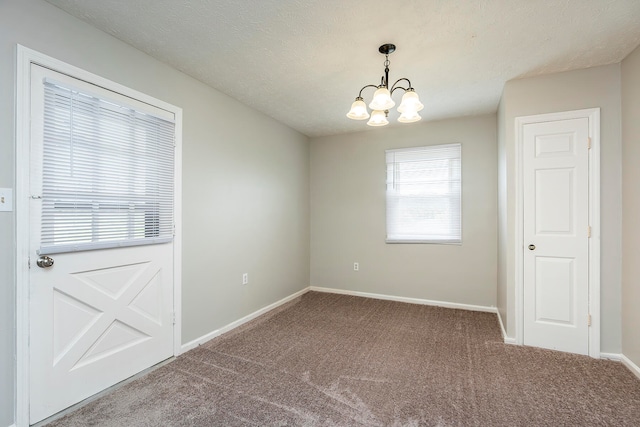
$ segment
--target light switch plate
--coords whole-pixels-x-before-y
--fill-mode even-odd
[[[0,211],[12,211],[13,209],[13,204],[12,189],[10,188],[0,188]]]

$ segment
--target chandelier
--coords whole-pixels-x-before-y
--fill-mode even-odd
[[[421,120],[421,116],[417,113],[425,107],[419,100],[418,94],[414,90],[409,79],[405,78],[398,79],[389,90],[389,55],[395,51],[396,47],[394,44],[385,44],[379,47],[379,52],[385,55],[384,70],[385,74],[382,76],[380,85],[367,85],[362,88],[352,105],[347,117],[354,120],[364,120],[370,118],[367,124],[371,126],[384,126],[389,123],[387,119],[389,110],[396,105],[391,96],[395,90],[402,89],[404,92],[401,103],[397,109],[401,114],[397,121],[404,123],[411,123]],[[376,88],[374,95],[369,107],[373,112],[369,115],[366,105],[362,97],[363,90],[370,87]],[[399,83],[405,81],[408,86],[406,88],[398,85]]]

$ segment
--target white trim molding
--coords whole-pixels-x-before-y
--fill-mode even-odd
[[[619,353],[606,353],[602,352],[604,353],[600,353],[600,358],[618,362],[620,362],[636,376],[640,380],[640,367],[623,354]]]
[[[640,379],[640,367],[637,365],[623,354],[622,354],[620,359],[623,364],[639,379]]]
[[[396,296],[364,292],[338,289],[312,286],[308,290],[319,292],[339,294],[363,297],[382,300],[386,300],[423,305],[436,306],[446,308],[493,313],[497,313],[496,307],[473,305],[440,301]]]
[[[517,343],[516,342],[515,338],[511,337],[508,336],[499,310],[496,310],[497,315],[504,343],[507,344],[514,345]]]
[[[182,223],[181,189],[182,161],[182,109],[173,105],[28,48],[17,44],[16,48],[15,101],[15,160],[16,182],[15,195],[16,249],[16,366],[17,364],[15,426],[29,426],[29,273],[28,267],[29,247],[29,211],[30,109],[31,65],[36,64],[144,102],[174,114],[176,138],[174,183],[175,187],[174,213],[175,229],[173,261],[174,277],[174,307],[175,321],[173,330],[174,348],[174,356],[180,349],[182,321],[181,310],[181,266],[182,254],[181,245]]]
[[[524,345],[524,269],[523,200],[523,154],[522,149],[524,125],[528,124],[580,118],[587,118],[589,123],[589,136],[591,140],[591,148],[589,152],[589,220],[591,228],[591,237],[589,241],[589,310],[591,317],[591,326],[589,330],[589,357],[600,358],[600,242],[601,236],[600,231],[600,107],[580,110],[518,117],[515,120],[515,243],[515,309],[516,329],[515,344]]]
[[[621,362],[622,360],[622,354],[618,353],[611,353],[601,352],[600,354],[600,358],[608,360]]]
[[[180,353],[183,353],[199,346],[207,342],[248,322],[274,309],[307,293],[311,289],[307,287],[284,298],[260,309],[252,313],[211,332],[189,342],[181,346],[181,350]]]
[[[182,338],[182,258],[183,254],[182,247],[182,147],[183,121],[183,113],[181,108],[174,110],[175,118],[175,143],[176,147],[174,155],[175,168],[174,195],[174,229],[173,252],[173,278],[174,284],[173,305],[174,303],[173,311],[174,325],[173,332],[174,356],[180,354]]]

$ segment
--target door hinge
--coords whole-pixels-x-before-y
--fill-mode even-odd
[[[592,317],[590,313],[588,316],[588,326],[590,327],[592,324]]]
[[[592,232],[591,226],[588,226],[588,238],[591,238]]]
[[[172,314],[172,324],[175,325],[176,323],[176,314],[174,311]]]
[[[591,149],[592,147],[592,141],[591,137],[588,137],[588,149]]]
[[[28,269],[32,268],[31,267],[30,257],[29,256],[27,262],[28,260]]]

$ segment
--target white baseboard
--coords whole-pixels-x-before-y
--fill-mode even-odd
[[[620,362],[627,368],[635,375],[640,379],[640,367],[638,366],[627,357],[623,354],[617,353],[601,353],[599,358]]]
[[[621,362],[622,360],[622,354],[618,353],[611,353],[601,352],[600,354],[600,358],[608,360]]]
[[[308,292],[310,288],[307,287],[274,303],[260,309],[242,318],[191,341],[181,346],[181,354],[198,346],[239,326],[288,302]]]
[[[499,322],[503,339],[503,342],[506,344],[516,345],[516,339],[507,335],[499,310],[497,310],[497,315]]]
[[[633,373],[640,379],[640,367],[633,362],[623,354],[621,356],[621,360],[624,365]]]
[[[439,301],[423,299],[396,296],[363,292],[321,287],[311,286],[308,290],[319,292],[339,294],[371,298],[375,299],[396,301],[415,304],[435,306],[447,308],[458,309],[473,311],[496,313],[497,311],[496,307],[492,307]]]

